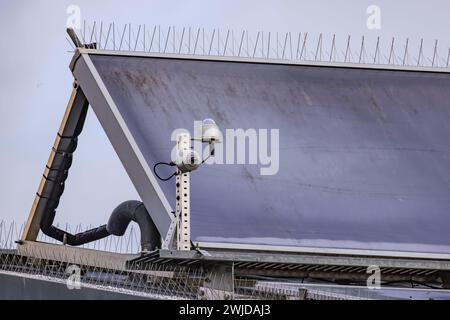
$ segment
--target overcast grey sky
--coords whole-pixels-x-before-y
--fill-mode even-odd
[[[0,219],[22,221],[26,219],[71,91],[72,77],[68,67],[71,56],[65,34],[68,6],[72,4],[79,5],[82,19],[108,22],[173,26],[181,27],[186,26],[256,31],[292,32],[307,31],[312,35],[323,33],[326,39],[336,33],[338,49],[342,50],[348,33],[355,39],[365,35],[368,46],[374,45],[377,35],[387,44],[394,35],[399,43],[410,37],[411,48],[417,48],[420,37],[425,39],[426,54],[429,55],[435,39],[439,40],[440,53],[443,60],[450,43],[448,32],[450,28],[450,2],[443,0],[415,1],[398,0],[394,1],[368,1],[364,0],[330,1],[264,1],[260,0],[246,1],[225,0],[221,1],[155,1],[29,0],[0,0],[0,177]],[[101,128],[91,111],[88,117],[58,211],[56,222],[75,224],[98,224],[105,223],[112,209],[123,200],[139,198]],[[379,5],[381,12],[381,30],[369,30],[366,25],[368,5]]]

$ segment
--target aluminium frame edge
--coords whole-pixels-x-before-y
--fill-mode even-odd
[[[405,251],[375,250],[353,249],[327,248],[296,246],[255,245],[257,244],[214,242],[201,242],[196,241],[195,246],[203,250],[213,249],[236,250],[243,251],[276,252],[293,253],[316,254],[341,255],[348,256],[366,256],[377,257],[400,258],[427,259],[446,260],[450,260],[450,254],[442,253],[413,252]]]
[[[113,56],[136,57],[161,58],[166,59],[192,60],[203,61],[230,62],[235,62],[261,64],[267,64],[286,65],[312,67],[328,67],[335,68],[358,69],[385,71],[397,71],[418,72],[450,74],[450,67],[437,67],[415,66],[380,64],[371,64],[344,62],[310,61],[297,60],[256,58],[225,56],[203,55],[182,54],[162,53],[158,53],[138,51],[121,51],[80,48],[77,50],[80,54],[105,55]]]

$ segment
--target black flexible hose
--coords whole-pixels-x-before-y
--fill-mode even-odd
[[[64,192],[65,182],[68,176],[68,172],[72,163],[72,156],[77,146],[77,137],[81,131],[81,127],[75,131],[75,136],[69,137],[59,136],[60,142],[57,150],[53,150],[54,154],[53,166],[48,169],[46,180],[43,190],[40,195],[40,201],[36,210],[43,215],[40,226],[42,231],[48,236],[69,245],[77,246],[104,238],[110,235],[106,229],[106,224],[74,235],[66,231],[61,230],[53,225],[54,218],[56,213],[56,209],[59,204],[60,198]],[[84,122],[85,113],[82,116]]]
[[[122,236],[131,221],[137,222],[141,230],[141,244],[142,250],[152,250],[160,245],[160,236],[143,203],[138,201],[127,201],[119,205],[113,212],[107,224],[82,232],[75,234],[70,233],[53,226],[56,210],[59,204],[60,198],[64,192],[65,182],[68,176],[69,170],[72,164],[72,156],[77,147],[78,137],[82,130],[88,107],[86,103],[81,113],[72,136],[62,136],[58,134],[60,141],[56,150],[53,150],[54,154],[52,167],[47,167],[44,185],[42,191],[38,196],[40,200],[37,205],[35,214],[42,217],[40,225],[42,232],[48,236],[66,244],[74,246],[78,246],[104,238],[112,234]]]
[[[41,194],[38,194],[40,200],[36,209],[36,214],[42,216],[40,227],[43,233],[50,237],[67,244],[76,246],[101,239],[105,237],[109,236],[105,225],[79,233],[74,235],[53,226],[54,219],[60,198],[64,191],[65,184],[72,161],[73,154],[77,147],[78,141],[78,137],[82,130],[88,109],[87,103],[83,108],[72,136],[63,136],[58,133],[60,141],[58,145],[57,149],[53,149],[54,156],[53,158],[52,167],[47,167],[47,176],[43,176],[46,180]]]
[[[110,217],[107,224],[106,229],[108,233],[118,236],[123,236],[130,222],[133,221],[139,225],[141,236],[141,247],[142,251],[151,251],[158,247],[161,247],[161,237],[156,227],[142,202],[131,200],[129,201],[125,201],[115,208]]]

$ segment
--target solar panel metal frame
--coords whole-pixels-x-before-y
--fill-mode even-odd
[[[449,68],[434,67],[368,64],[313,61],[299,61],[275,59],[259,59],[239,57],[190,55],[137,52],[128,52],[78,48],[70,64],[71,69],[75,78],[78,82],[101,123],[143,202],[154,209],[149,212],[163,238],[167,232],[173,219],[172,207],[166,198],[134,139],[94,65],[89,55],[105,55],[135,57],[147,57],[169,59],[204,60],[213,61],[239,62],[261,64],[272,64],[360,69],[409,71],[418,72],[441,73],[450,74]],[[258,245],[248,244],[196,242],[195,245],[200,248],[282,252],[314,253],[323,254],[366,256],[399,257],[429,259],[450,259],[450,254],[377,250],[342,249],[330,248],[304,247],[269,245]]]

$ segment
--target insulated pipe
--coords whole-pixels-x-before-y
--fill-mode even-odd
[[[107,224],[106,229],[109,233],[118,236],[123,236],[130,222],[133,221],[139,225],[141,236],[141,247],[142,251],[151,251],[158,247],[161,247],[161,237],[157,229],[143,203],[139,201],[130,200],[124,202],[118,206],[116,208],[112,213]]]
[[[53,225],[57,207],[59,203],[60,198],[64,191],[65,181],[68,176],[68,172],[71,166],[73,153],[76,149],[78,136],[81,132],[82,126],[81,124],[73,137],[64,137],[60,136],[61,140],[57,150],[53,150],[54,154],[54,158],[52,167],[48,171],[44,188],[40,196],[41,200],[36,211],[43,211],[40,227],[44,234],[68,245],[77,246],[104,238],[112,234],[119,236],[123,236],[130,222],[135,221],[139,226],[141,234],[141,245],[142,251],[150,251],[161,245],[161,239],[156,227],[142,202],[133,200],[122,202],[112,213],[107,225],[103,225],[74,235],[58,228]],[[80,120],[84,123],[84,119],[86,115],[84,111]]]
[[[73,153],[76,149],[78,142],[78,137],[82,130],[85,120],[88,108],[87,102],[83,107],[72,136],[63,136],[58,133],[60,141],[57,147],[52,149],[53,157],[52,167],[47,167],[48,171],[47,176],[44,176],[45,182],[42,192],[37,195],[41,198],[36,209],[37,214],[41,214],[42,218],[40,228],[44,234],[66,244],[77,246],[104,238],[110,235],[107,231],[105,225],[79,233],[74,235],[53,226],[54,219],[60,198],[64,192],[65,180],[67,179],[69,170],[72,164],[72,157]]]
[[[81,91],[77,91],[77,97],[82,97],[82,104],[79,105],[79,113],[73,113],[69,114],[70,122],[73,125],[67,136],[63,133],[58,132],[58,143],[54,145],[49,163],[43,176],[42,187],[36,196],[38,200],[35,211],[33,215],[41,217],[39,226],[41,231],[48,236],[66,244],[74,246],[78,246],[104,238],[112,234],[122,236],[125,232],[127,227],[131,221],[137,222],[141,230],[141,244],[142,250],[150,251],[160,246],[160,236],[143,203],[138,201],[127,201],[118,206],[113,212],[107,224],[82,232],[76,234],[72,234],[53,226],[56,210],[59,204],[60,198],[64,191],[65,184],[72,161],[73,154],[77,147],[78,139],[84,124],[88,108],[88,103]]]
[[[78,139],[83,127],[88,109],[87,101],[83,105],[82,110],[76,120],[76,125],[71,136],[64,136],[58,133],[58,136],[60,141],[58,145],[52,149],[53,159],[51,167],[47,166],[47,175],[43,177],[45,181],[44,186],[40,194],[36,194],[40,199],[36,209],[36,214],[42,217],[40,224],[40,228],[44,234],[66,244],[77,246],[103,238],[109,235],[106,230],[106,225],[73,235],[57,228],[52,226],[60,198],[64,191],[65,183],[70,168],[72,164],[72,156],[77,147]]]
[[[160,235],[156,227],[142,202],[133,200],[122,202],[112,213],[107,225],[103,225],[74,235],[69,233],[54,226],[53,223],[60,198],[63,193],[65,184],[72,161],[72,155],[77,146],[77,137],[81,131],[81,126],[74,137],[61,137],[61,142],[57,150],[54,150],[54,159],[52,168],[49,168],[48,175],[45,177],[46,181],[43,191],[40,195],[41,200],[38,206],[37,210],[42,210],[42,218],[40,226],[41,230],[48,236],[66,244],[74,246],[78,246],[104,238],[112,234],[119,236],[123,236],[130,222],[135,221],[139,226],[141,234],[141,247],[143,251],[150,251],[161,245]]]

